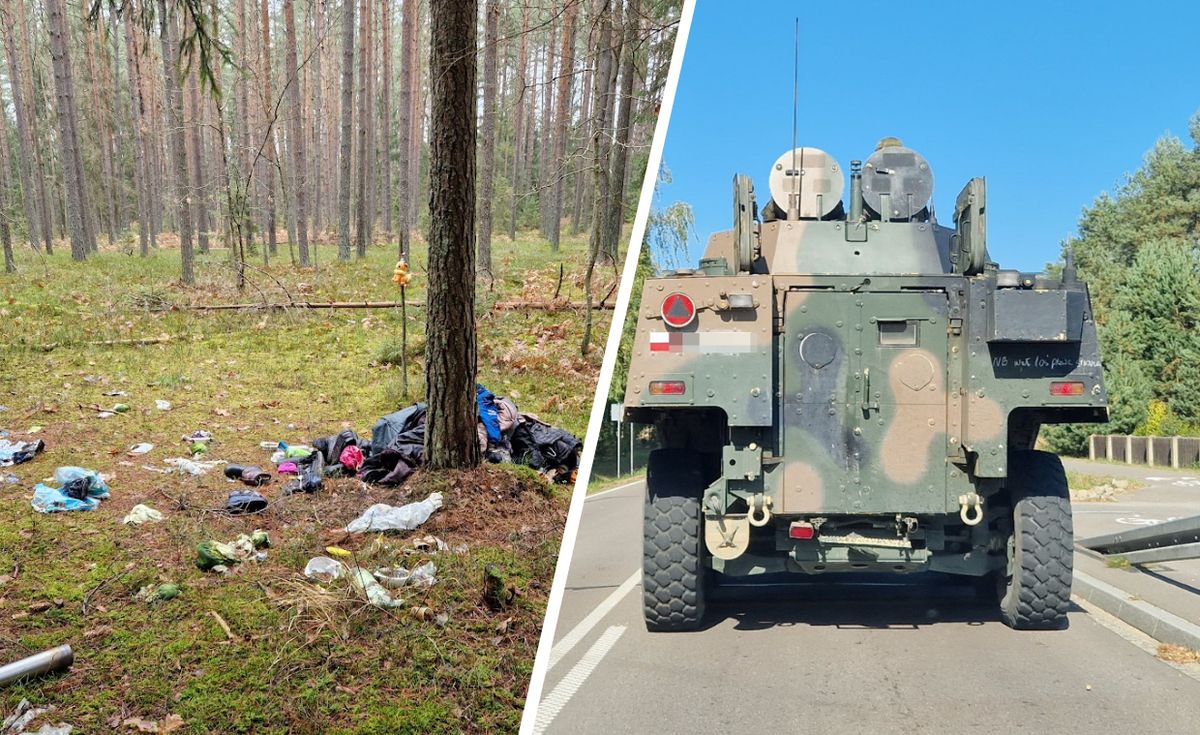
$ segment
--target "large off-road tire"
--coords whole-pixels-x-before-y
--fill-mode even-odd
[[[704,616],[706,565],[704,554],[701,496],[706,485],[700,454],[689,450],[663,449],[650,454],[647,470],[648,491],[644,507],[643,581],[645,625],[649,631],[685,631],[698,629]]]
[[[1056,455],[1038,451],[1014,452],[1010,465],[1009,485],[1012,499],[1013,529],[1009,545],[1010,555],[1009,572],[1001,575],[1000,608],[1002,620],[1012,628],[1020,630],[1041,630],[1066,628],[1071,593],[1073,558],[1073,529],[1068,484],[1061,461]]]

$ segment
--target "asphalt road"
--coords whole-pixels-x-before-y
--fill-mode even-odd
[[[786,732],[883,731],[930,733],[1179,733],[1200,731],[1200,679],[1156,659],[1129,629],[1103,614],[1076,607],[1064,632],[1015,632],[1002,625],[992,607],[977,605],[955,579],[923,574],[891,581],[856,580],[849,584],[781,585],[736,590],[709,606],[705,630],[680,634],[648,634],[642,624],[640,573],[642,483],[589,497],[583,514],[538,717],[538,733],[630,733]],[[1106,533],[1120,518],[1151,517],[1166,507],[1155,502],[1138,509],[1091,503],[1077,507],[1080,533]],[[1200,486],[1173,485],[1174,478],[1138,492],[1177,493],[1180,508],[1200,512]],[[1187,474],[1155,471],[1152,476],[1183,477]]]

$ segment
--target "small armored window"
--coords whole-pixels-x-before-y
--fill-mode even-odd
[[[882,321],[878,322],[879,332],[879,345],[884,346],[916,346],[918,342],[918,322],[913,320],[901,321]]]

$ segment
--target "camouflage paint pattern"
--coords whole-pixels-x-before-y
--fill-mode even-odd
[[[647,280],[638,316],[625,405],[628,419],[659,424],[669,442],[674,427],[704,425],[717,444],[701,448],[721,455],[721,473],[704,492],[708,524],[744,513],[746,500],[762,495],[779,518],[863,518],[905,515],[938,519],[939,528],[957,523],[962,495],[991,496],[1003,487],[1009,449],[1031,448],[1040,423],[1105,420],[1107,400],[1087,286],[1070,276],[1059,279],[1000,270],[993,262],[976,271],[955,264],[984,261],[955,249],[970,241],[983,248],[977,231],[968,238],[936,223],[928,211],[900,222],[872,217],[811,219],[789,218],[776,206],[776,219],[757,224],[753,262],[740,262],[732,231],[713,235],[700,271]],[[664,300],[678,292],[696,303],[696,319],[679,330],[666,325],[661,310]],[[685,382],[683,395],[651,395],[650,382],[667,379]],[[974,222],[983,222],[983,184],[974,179],[969,189]],[[1069,394],[1052,393],[1054,384],[1081,383]],[[911,549],[895,558],[898,564],[916,560]],[[862,195],[853,180],[849,196]],[[793,547],[785,536],[777,548]]]

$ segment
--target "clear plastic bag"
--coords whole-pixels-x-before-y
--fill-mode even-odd
[[[413,530],[426,522],[433,512],[444,505],[442,493],[434,493],[424,500],[397,507],[384,504],[377,504],[372,506],[358,518],[347,525],[346,530],[352,533],[379,531]]]

